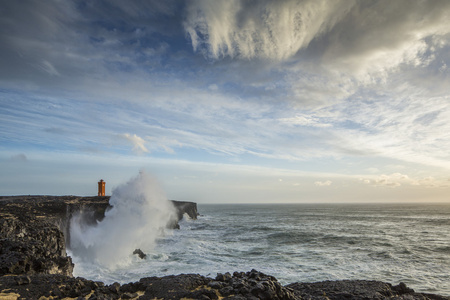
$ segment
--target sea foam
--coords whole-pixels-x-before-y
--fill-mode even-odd
[[[156,240],[167,232],[167,225],[176,220],[176,213],[174,205],[167,198],[155,179],[142,171],[138,175],[113,190],[110,200],[111,209],[106,211],[104,219],[96,224],[90,225],[83,222],[83,211],[72,217],[70,228],[70,252],[78,260],[89,261],[110,269],[129,264],[135,258],[131,255],[135,249],[150,250],[154,247]]]

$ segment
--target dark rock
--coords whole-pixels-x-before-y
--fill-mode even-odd
[[[168,299],[176,299],[187,298],[196,299],[199,295],[198,290],[202,289],[206,289],[207,285],[212,279],[200,275],[192,274],[182,274],[176,276],[172,275],[159,278],[160,277],[153,277],[143,278],[139,281],[145,288],[145,297]]]
[[[224,274],[220,273],[218,273],[216,277],[216,281],[226,282],[232,279],[232,277],[230,273],[228,272]]]
[[[193,202],[171,200],[175,207],[177,211],[178,220],[182,219],[184,214],[186,213],[190,218],[196,220],[198,215],[199,215],[197,209],[197,204]]]
[[[315,299],[313,300],[326,299],[449,299],[449,298],[438,296],[440,298],[434,298],[427,294],[416,293],[411,289],[407,287],[404,283],[394,287],[391,284],[377,281],[353,280],[344,280],[340,281],[328,281],[313,283],[294,283],[286,286],[293,290],[296,297],[300,297],[306,299]]]
[[[228,297],[222,299],[227,300],[246,300],[248,299],[243,296],[239,295],[235,295]]]
[[[407,287],[405,283],[401,282],[398,284],[400,285],[394,286],[391,288],[398,293],[400,295],[414,293],[414,290],[410,288]]]
[[[190,219],[192,219],[196,220],[198,215],[197,206],[197,204],[193,202],[170,200],[174,206],[176,211],[177,217],[175,220],[170,220],[168,224],[167,225],[168,228],[173,229],[180,229],[180,226],[178,222],[182,220],[184,215],[186,214]]]
[[[15,279],[17,284],[20,285],[28,284],[31,283],[31,278],[28,276],[17,276]]]
[[[135,292],[142,290],[140,291],[145,290],[145,287],[141,284],[138,282],[136,283],[131,283],[125,284],[120,287],[120,292],[123,293],[127,293],[132,294],[137,293]]]
[[[11,274],[33,274],[37,273],[56,274],[61,274],[71,276],[73,268],[71,258],[66,256],[64,236],[57,226],[37,219],[32,216],[27,216],[5,215],[3,212],[0,218],[0,275]]]
[[[219,297],[216,290],[212,290],[203,288],[203,289],[196,290],[189,294],[189,298],[196,299],[206,299],[204,300],[213,299],[219,299]]]
[[[109,290],[114,293],[117,294],[121,293],[120,292],[120,284],[117,282],[113,283],[113,284],[109,286]]]
[[[220,289],[225,285],[221,282],[217,281],[212,281],[208,283],[208,287],[215,289]]]
[[[274,277],[258,272],[257,277],[253,271],[237,277],[233,276],[231,280],[223,282],[219,282],[214,279],[194,274],[185,274],[160,277],[153,277],[143,278],[138,282],[121,285],[117,283],[108,286],[104,286],[93,281],[56,274],[11,275],[0,277],[0,290],[3,296],[15,299],[17,295],[25,299],[38,299],[42,297],[50,298],[97,299],[156,299],[233,299],[237,300],[246,299],[306,299],[315,300],[324,299],[412,299],[449,300],[450,298],[434,295],[416,293],[404,285],[394,287],[390,284],[376,281],[329,281],[313,283],[296,283],[283,287]],[[233,288],[232,283],[241,282],[242,287],[238,289]],[[220,289],[211,288],[218,283],[225,285]],[[251,277],[261,278],[260,280]],[[401,291],[397,291],[400,287]]]
[[[293,293],[290,289],[282,287],[276,279],[275,277],[264,274],[255,270],[246,273],[240,272],[234,272],[232,278],[229,272],[224,274],[219,273],[216,277],[216,281],[220,282],[225,286],[218,291],[222,297],[229,297],[226,299],[237,299],[241,298],[248,299],[295,299]]]
[[[138,255],[140,259],[144,259],[148,256],[144,253],[143,252],[143,251],[139,249],[135,249],[133,253],[133,255]]]
[[[233,277],[238,278],[244,277],[245,276],[245,272],[239,272],[235,271],[234,273],[233,271]]]
[[[138,296],[138,294],[136,293],[131,293],[125,292],[127,293],[123,293],[121,296],[122,299],[130,299],[137,298]]]
[[[221,288],[219,292],[222,296],[229,296],[233,294],[234,294],[234,288],[231,286],[226,286],[222,288]]]

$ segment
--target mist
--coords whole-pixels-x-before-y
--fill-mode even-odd
[[[77,214],[71,219],[70,230],[70,252],[79,259],[93,262],[112,269],[120,265],[125,265],[131,263],[133,251],[138,248],[144,251],[152,249],[157,239],[166,233],[168,224],[176,220],[176,211],[174,206],[167,198],[164,192],[155,179],[141,170],[138,176],[131,179],[126,183],[119,186],[113,190],[110,200],[111,209],[106,211],[104,219],[96,224],[90,225],[83,221],[84,215],[89,213],[88,211]]]

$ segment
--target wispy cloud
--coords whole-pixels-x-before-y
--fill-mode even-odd
[[[135,134],[132,135],[128,133],[123,134],[119,135],[119,137],[124,139],[132,144],[133,148],[132,149],[135,153],[139,154],[143,154],[149,152],[149,151],[146,146],[145,147],[146,141],[142,138],[140,137]]]
[[[332,183],[332,181],[328,180],[326,181],[316,181],[314,184],[317,186],[330,186]]]
[[[194,51],[201,51],[206,55],[216,59],[228,56],[248,59],[257,57],[280,60],[289,58],[296,54],[300,49],[307,47],[312,40],[326,32],[342,19],[354,3],[350,1],[335,1],[331,2],[325,1],[281,1],[277,2],[269,1],[250,2],[242,1],[213,2],[207,1],[192,1],[187,9],[188,13],[184,26],[191,39]]]
[[[377,186],[383,186],[390,187],[394,188],[402,186],[418,186],[430,188],[442,188],[449,187],[450,183],[446,180],[442,178],[438,179],[432,177],[416,178],[411,178],[407,175],[400,173],[393,173],[389,175],[383,174],[376,177],[361,178],[360,180],[366,184]]]

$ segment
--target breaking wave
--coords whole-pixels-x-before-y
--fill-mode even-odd
[[[111,209],[106,211],[104,219],[96,224],[87,224],[83,215],[90,212],[82,212],[72,217],[70,227],[70,253],[78,260],[91,261],[113,270],[118,265],[129,264],[133,258],[132,254],[135,249],[150,250],[155,246],[157,239],[165,234],[168,225],[176,220],[176,211],[173,205],[167,198],[155,179],[141,171],[139,175],[113,190],[110,200]]]

